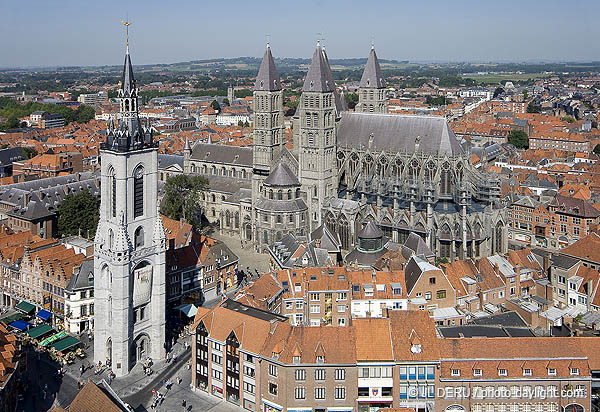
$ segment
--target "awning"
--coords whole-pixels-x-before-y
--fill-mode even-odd
[[[51,347],[55,349],[60,352],[79,344],[80,340],[72,336],[67,336],[67,337],[59,341],[52,344]]]
[[[9,326],[18,330],[23,331],[27,330],[31,325],[30,323],[20,320],[17,320],[13,322],[9,325]]]
[[[27,333],[30,337],[36,339],[46,334],[54,332],[54,330],[49,325],[45,324],[42,324],[29,330]]]
[[[40,346],[44,347],[58,341],[59,340],[69,335],[66,331],[61,331],[47,338],[40,342]]]
[[[177,306],[175,309],[180,311],[184,313],[187,317],[192,318],[196,316],[198,310],[196,306],[192,304],[184,304]]]
[[[262,401],[264,404],[281,411],[283,410],[283,406],[277,404],[273,402],[268,401],[264,399],[262,399]]]
[[[16,313],[14,314],[0,319],[0,322],[7,324],[7,325],[17,320],[23,319],[24,315],[23,313]]]
[[[35,306],[32,304],[26,301],[21,301],[15,308],[20,311],[24,313],[28,314],[32,313],[35,309]]]
[[[36,318],[37,317],[45,321],[46,321],[50,318],[52,314],[48,311],[43,309],[36,314]]]

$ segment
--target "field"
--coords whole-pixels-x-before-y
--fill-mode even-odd
[[[507,81],[519,82],[520,81],[526,81],[532,79],[536,79],[548,77],[550,75],[543,73],[495,73],[491,74],[480,75],[472,74],[463,75],[462,77],[472,79],[478,83],[493,84],[503,84]]]

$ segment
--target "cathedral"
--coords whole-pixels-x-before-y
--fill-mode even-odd
[[[411,232],[419,235],[438,256],[450,260],[505,252],[507,248],[505,211],[498,201],[500,195],[499,182],[471,165],[468,151],[464,150],[445,119],[441,117],[387,114],[386,84],[374,47],[370,52],[359,86],[359,101],[354,112],[348,111],[342,95],[338,93],[324,48],[317,44],[305,79],[297,111],[293,119],[294,143],[292,151],[283,146],[282,89],[271,51],[268,45],[258,74],[254,91],[255,118],[254,133],[252,194],[253,214],[253,239],[259,250],[280,239],[287,233],[305,237],[323,224],[338,234],[344,250],[352,250],[356,245],[358,232],[370,221],[375,221],[387,238],[394,242],[403,243]]]
[[[128,46],[118,96],[121,117],[117,125],[110,122],[105,143],[101,146],[101,195],[100,216],[94,246],[95,335],[94,340],[94,359],[96,363],[109,364],[117,376],[127,375],[134,365],[149,358],[158,359],[164,358],[165,348],[165,316],[166,298],[165,265],[166,240],[164,228],[158,210],[158,145],[153,140],[150,128],[141,122],[138,115],[138,93]]]
[[[287,149],[284,139],[283,90],[271,50],[267,45],[254,86],[254,131],[252,148],[239,148],[199,143],[184,149],[184,173],[203,173],[211,183],[211,193],[203,197],[202,206],[209,221],[215,222],[223,233],[239,235],[242,241],[252,243],[260,253],[289,234],[307,237],[323,224],[338,235],[343,249],[348,252],[357,246],[358,234],[368,221],[374,221],[389,241],[403,244],[411,232],[419,235],[437,256],[449,260],[484,256],[507,251],[505,208],[499,203],[500,187],[497,179],[474,167],[470,162],[470,154],[460,143],[444,117],[387,114],[386,83],[374,47],[370,52],[359,86],[359,100],[354,112],[348,110],[343,94],[335,84],[325,49],[317,43],[303,86],[297,109],[293,119],[293,149]]]

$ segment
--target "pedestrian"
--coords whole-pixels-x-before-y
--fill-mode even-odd
[[[84,372],[84,365],[82,364],[80,368],[80,376],[82,376]]]
[[[186,408],[187,404],[186,400],[184,399],[182,402],[182,407],[185,408]]]

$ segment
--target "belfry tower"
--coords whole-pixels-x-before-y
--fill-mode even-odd
[[[136,363],[149,358],[162,359],[165,352],[165,315],[166,307],[165,262],[166,240],[164,228],[157,207],[158,147],[153,140],[149,125],[143,125],[138,116],[138,92],[132,66],[127,38],[127,48],[118,97],[121,117],[117,125],[109,124],[106,141],[101,148],[101,194],[100,217],[95,240],[94,265],[95,319],[94,359],[96,363],[110,361],[112,369],[117,376],[126,375]]]

